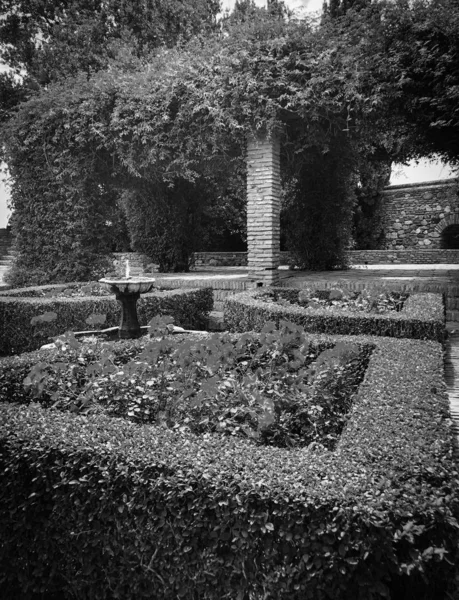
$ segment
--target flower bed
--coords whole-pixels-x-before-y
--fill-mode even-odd
[[[210,433],[196,435],[182,427],[140,425],[102,414],[78,415],[34,405],[1,404],[0,413],[0,589],[7,597],[24,597],[25,593],[39,592],[68,597],[103,599],[114,598],[246,598],[313,599],[442,598],[453,575],[458,546],[457,503],[457,472],[452,458],[453,440],[443,377],[442,346],[434,342],[376,337],[311,335],[312,345],[357,344],[374,347],[365,376],[334,452],[319,445],[292,449],[257,445],[232,434]]]
[[[288,320],[302,326],[307,331],[320,333],[343,334],[361,334],[436,340],[442,342],[445,338],[445,312],[442,295],[431,293],[406,294],[406,299],[399,302],[393,302],[388,295],[373,292],[369,295],[370,301],[357,299],[343,301],[343,290],[314,290],[282,288],[272,288],[268,290],[258,290],[248,291],[228,297],[224,306],[224,320],[229,330],[234,332],[251,331],[260,331],[266,322],[273,321]],[[334,299],[329,297],[334,291],[339,298]],[[392,303],[397,310],[390,310]],[[378,305],[377,296],[382,297]],[[352,298],[351,293],[347,292],[348,298]]]
[[[254,443],[284,447],[304,447],[316,442],[330,449],[335,447],[345,423],[356,391],[363,377],[373,348],[373,344],[338,343],[313,344],[301,327],[286,323],[278,330],[268,325],[261,334],[229,335],[207,335],[172,337],[167,334],[167,324],[163,322],[161,330],[156,324],[152,340],[145,337],[138,340],[113,344],[94,340],[83,344],[67,336],[59,341],[59,349],[48,352],[35,352],[5,359],[0,363],[0,401],[28,403],[34,400],[45,406],[89,414],[94,412],[123,417],[138,423],[159,424],[173,428],[185,428],[196,434],[219,432],[223,434],[242,437]]]
[[[119,325],[120,317],[120,307],[114,296],[70,296],[66,297],[54,296],[37,296],[38,294],[57,293],[69,288],[70,284],[64,285],[44,286],[8,290],[0,294],[0,354],[9,355],[34,350],[47,343],[54,337],[69,331],[82,331],[104,327],[111,327]],[[213,305],[212,289],[155,291],[142,295],[137,304],[140,325],[145,325],[156,315],[169,315],[173,317],[176,325],[193,328],[202,328]]]

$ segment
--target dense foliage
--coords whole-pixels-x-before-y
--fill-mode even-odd
[[[219,0],[189,0],[185,2],[170,0],[139,2],[131,0],[59,0],[51,2],[44,0],[1,0],[0,5],[1,20],[0,25],[1,61],[26,76],[24,86],[36,88],[81,72],[89,73],[106,68],[111,59],[123,48],[138,57],[146,56],[154,49],[160,46],[173,46],[181,39],[188,39],[197,33],[214,29],[219,8]]]
[[[396,310],[396,305],[391,306],[393,310],[380,311],[380,306],[371,306],[369,311],[354,309],[357,307],[338,301],[330,302],[331,306],[325,306],[320,302],[308,300],[316,294],[330,299],[330,293],[342,295],[344,290],[319,290],[310,285],[309,289],[281,288],[247,291],[227,298],[224,307],[224,318],[229,330],[237,332],[252,331],[260,331],[269,320],[278,324],[285,319],[302,326],[306,331],[322,333],[355,335],[360,334],[435,340],[442,342],[445,338],[445,323],[443,299],[441,295],[432,293],[410,294],[404,302],[401,310]],[[375,300],[380,293],[375,290],[369,296]],[[389,304],[386,297],[385,304]]]
[[[305,150],[300,171],[285,184],[282,225],[284,229],[285,246],[290,252],[292,266],[308,270],[328,270],[334,268],[345,268],[347,263],[347,252],[352,233],[352,219],[355,202],[353,187],[356,178],[354,170],[353,151],[344,135],[337,135],[325,152],[317,148]]]
[[[457,35],[457,5],[450,0],[436,0],[430,12],[430,5],[380,2],[322,19],[321,25],[284,19],[279,12],[250,8],[250,18],[228,19],[217,33],[195,37],[183,45],[158,49],[146,60],[137,52],[124,49],[108,59],[103,70],[53,85],[25,104],[4,129],[7,161],[13,178],[13,201],[19,254],[11,282],[20,283],[29,269],[36,282],[48,275],[56,281],[90,277],[91,264],[97,271],[98,257],[107,250],[109,212],[126,211],[134,248],[146,249],[164,270],[188,269],[190,253],[196,249],[210,215],[229,214],[228,199],[241,191],[240,176],[247,132],[283,129],[282,169],[284,174],[285,219],[288,224],[288,241],[299,265],[317,269],[343,265],[344,250],[350,241],[356,184],[360,186],[357,226],[359,244],[375,244],[360,233],[377,211],[376,199],[390,162],[437,151],[454,160],[456,123]],[[435,72],[431,54],[438,58]],[[45,252],[37,251],[41,242]]]
[[[457,475],[452,455],[453,445],[443,380],[442,346],[431,341],[372,339],[375,349],[335,453],[318,446],[296,449],[257,446],[238,437],[213,434],[197,436],[184,429],[139,425],[103,415],[82,416],[32,405],[25,407],[3,402],[0,409],[0,581],[3,593],[12,598],[54,594],[60,598],[154,598],[169,600],[184,597],[200,599],[273,597],[282,600],[315,599],[358,600],[442,598],[453,580],[457,551]],[[313,335],[309,347],[338,343],[368,344],[368,338],[357,337],[340,339]]]
[[[193,41],[186,48],[160,51],[145,68],[141,63],[115,64],[112,69],[96,74],[89,80],[80,77],[61,86],[55,85],[26,104],[6,128],[7,149],[6,156],[14,183],[12,206],[18,214],[15,221],[19,256],[11,282],[20,282],[21,272],[35,271],[37,283],[44,271],[55,281],[89,277],[86,266],[97,264],[96,256],[104,252],[104,229],[112,207],[122,195],[135,214],[127,222],[145,223],[152,213],[159,216],[156,254],[163,252],[162,262],[166,268],[182,268],[186,261],[182,254],[197,249],[183,240],[183,231],[192,231],[198,239],[199,228],[189,217],[215,187],[231,189],[238,178],[247,130],[276,126],[286,108],[298,116],[302,125],[290,141],[286,157],[294,157],[303,149],[317,147],[321,152],[348,121],[350,103],[357,102],[356,111],[372,112],[371,105],[357,100],[358,82],[350,77],[353,68],[348,59],[328,52],[329,38],[306,23],[288,23],[260,12],[259,19],[234,26],[228,35]],[[176,242],[180,247],[163,250],[165,225],[177,224]],[[149,233],[136,230],[136,239],[147,239]],[[336,91],[332,95],[324,93],[330,82]],[[45,252],[38,252],[38,241],[42,237]],[[79,247],[86,256],[72,256]]]
[[[40,131],[31,127],[31,117],[38,108],[35,99],[22,108],[21,128],[28,133],[27,147],[16,146],[13,139],[4,157],[8,161],[12,178],[13,229],[16,233],[18,259],[8,281],[13,285],[36,284],[58,281],[90,280],[99,276],[108,266],[103,256],[111,251],[125,248],[126,233],[119,191],[110,178],[117,167],[101,141],[101,123],[93,136],[84,133],[83,114],[76,115],[73,109],[75,102],[88,100],[86,82],[88,74],[109,68],[117,71],[131,68],[159,46],[171,46],[200,32],[214,29],[220,2],[213,0],[200,0],[184,3],[171,0],[139,4],[124,0],[100,1],[75,0],[52,3],[40,1],[34,3],[4,0],[1,4],[0,40],[4,42],[1,59],[21,77],[3,74],[0,80],[3,120],[9,119],[13,106],[28,97],[34,97],[43,86],[47,91],[40,96],[38,112],[44,117]],[[69,94],[66,77],[78,77]],[[62,81],[48,92],[48,84]],[[96,92],[89,101],[98,101]],[[91,117],[87,107],[82,112]]]
[[[36,362],[35,356],[19,361],[1,361],[0,394],[6,401],[24,402],[33,399],[47,406],[84,413],[105,413],[130,419],[138,423],[149,423],[191,431],[196,434],[215,433],[242,437],[256,443],[285,447],[306,447],[313,443],[333,449],[347,420],[353,397],[363,377],[372,349],[372,345],[338,344],[334,347],[312,346],[302,328],[285,322],[277,330],[272,323],[265,326],[261,335],[247,334],[239,338],[223,335],[204,336],[200,339],[189,337],[178,341],[167,335],[164,319],[155,317],[150,324],[151,340],[146,339],[130,347],[117,348],[108,343],[81,344],[67,336],[58,341],[63,349],[50,363]],[[24,365],[28,361],[30,371],[24,379]],[[26,388],[20,390],[23,380]]]

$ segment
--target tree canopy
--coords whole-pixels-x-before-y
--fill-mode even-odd
[[[121,53],[131,55],[137,58],[146,57],[157,47],[174,45],[181,41],[185,41],[200,32],[210,32],[216,28],[216,16],[220,8],[219,0],[147,0],[140,2],[132,0],[17,0],[0,0],[0,61],[21,77],[25,93],[29,95],[38,89],[51,83],[82,72],[91,73],[106,68],[109,62]]]

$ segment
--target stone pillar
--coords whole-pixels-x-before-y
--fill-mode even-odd
[[[247,141],[247,230],[248,252],[248,287],[259,287],[279,284],[280,244],[280,140],[278,134],[273,134],[270,139],[265,135],[260,134],[255,137],[249,137]]]

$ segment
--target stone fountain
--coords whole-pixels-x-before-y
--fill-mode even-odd
[[[124,278],[103,278],[98,281],[114,294],[117,300],[121,305],[122,311],[121,320],[119,328],[119,338],[124,339],[141,337],[141,328],[139,323],[137,313],[137,302],[140,297],[140,294],[149,292],[154,287],[155,278],[135,277],[131,277],[129,269],[129,261],[126,259],[126,270]]]

